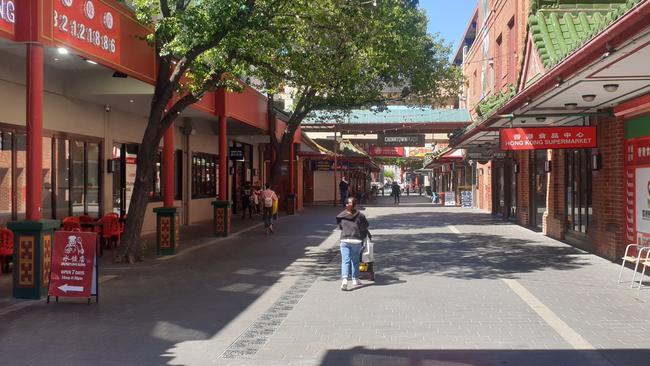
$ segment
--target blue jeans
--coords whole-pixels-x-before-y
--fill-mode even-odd
[[[264,227],[267,228],[271,226],[272,224],[272,207],[264,207],[263,210]]]
[[[350,277],[350,266],[352,269],[352,274],[351,276],[354,280],[359,278],[359,263],[362,246],[362,243],[356,244],[349,243],[341,240],[340,244],[341,256],[342,260],[341,275],[342,279],[346,279]]]
[[[345,206],[347,202],[346,201],[349,196],[349,191],[341,191],[340,193],[341,199],[341,203],[344,207]]]

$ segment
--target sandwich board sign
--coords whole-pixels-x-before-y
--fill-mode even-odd
[[[52,258],[48,296],[48,303],[50,296],[64,297],[88,298],[89,303],[91,296],[97,296],[97,280],[96,255],[97,233],[91,232],[65,231],[56,231],[54,234],[54,244],[52,250]]]

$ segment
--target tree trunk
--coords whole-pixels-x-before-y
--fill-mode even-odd
[[[162,134],[158,131],[160,127],[159,122],[150,120],[141,143],[138,149],[136,175],[133,191],[130,201],[125,228],[122,238],[123,252],[123,260],[131,263],[135,262],[137,251],[139,248],[140,236],[149,200],[149,194],[153,186],[152,184],[153,172],[157,150],[161,139]]]

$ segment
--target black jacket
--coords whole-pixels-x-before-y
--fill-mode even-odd
[[[369,224],[365,216],[360,211],[356,210],[352,213],[349,213],[346,209],[336,216],[338,225],[341,230],[341,240],[348,239],[364,240],[369,233],[368,230]]]

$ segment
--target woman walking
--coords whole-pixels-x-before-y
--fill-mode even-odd
[[[351,275],[353,287],[361,284],[359,280],[359,263],[363,240],[367,237],[369,224],[365,216],[361,212],[356,209],[357,202],[355,198],[349,197],[346,201],[346,207],[344,211],[337,215],[336,219],[340,229],[341,229],[340,246],[342,262],[341,273],[342,279],[341,290],[346,291],[348,288],[348,279]]]

